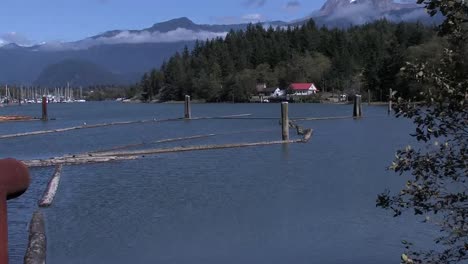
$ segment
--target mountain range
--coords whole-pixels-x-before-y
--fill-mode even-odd
[[[54,42],[25,47],[11,43],[0,47],[0,83],[27,85],[31,84],[47,86],[62,86],[69,82],[75,85],[112,84],[129,84],[138,81],[142,74],[152,68],[160,66],[163,61],[178,51],[182,51],[185,46],[192,48],[196,40],[204,40],[219,37],[223,37],[231,30],[239,30],[246,29],[249,24],[215,25],[199,25],[184,17],[155,24],[151,27],[139,30],[112,30],[82,40],[71,42]],[[438,23],[440,18],[431,19],[421,6],[414,4],[398,3],[391,0],[328,0],[319,11],[312,12],[310,16],[290,22],[276,21],[260,23],[264,26],[282,27],[300,25],[311,18],[315,20],[318,26],[337,27],[345,27],[362,24],[384,18],[394,22],[407,21],[420,21],[424,23]],[[91,74],[88,69],[92,69],[99,74]]]

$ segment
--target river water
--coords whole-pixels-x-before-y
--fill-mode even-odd
[[[375,207],[376,195],[386,189],[398,190],[405,184],[403,179],[386,170],[397,149],[411,143],[412,125],[408,121],[387,116],[385,107],[364,106],[364,118],[360,120],[349,119],[299,122],[303,126],[313,128],[314,134],[310,143],[155,155],[132,161],[64,167],[60,187],[52,207],[45,210],[48,246],[47,259],[49,264],[74,263],[350,263],[398,263],[403,249],[400,240],[412,240],[423,246],[433,234],[412,217],[393,218],[391,213]],[[161,147],[280,140],[281,132],[277,119],[258,119],[254,120],[207,120],[138,124],[80,130],[46,135],[0,140],[0,158],[11,157],[24,160],[57,156],[156,140],[214,133],[213,137],[148,146]],[[0,123],[0,135],[107,122],[181,117],[183,112],[181,104],[125,104],[105,102],[78,104],[54,104],[49,106],[49,116],[57,120],[45,122]],[[10,263],[21,263],[27,242],[27,225],[54,168],[31,169],[32,185],[23,196],[8,203]],[[192,106],[193,116],[217,116],[248,113],[256,117],[279,117],[281,107],[277,104],[197,104]],[[352,105],[290,104],[290,117],[350,116],[352,112]],[[0,115],[9,114],[40,115],[40,105],[0,108]]]

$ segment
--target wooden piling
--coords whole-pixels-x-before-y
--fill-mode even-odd
[[[42,99],[42,121],[48,121],[47,108],[47,97],[43,96]]]
[[[353,116],[354,118],[358,118],[362,117],[362,96],[356,94],[354,98],[354,103]]]
[[[281,115],[282,133],[282,140],[286,141],[289,140],[289,125],[288,106],[288,102],[282,102],[281,105]]]
[[[46,237],[44,216],[40,211],[36,211],[33,215],[30,223],[29,230],[29,240],[28,247],[26,253],[24,257],[24,264],[41,264],[46,263],[46,250],[47,246]]]
[[[392,89],[389,89],[389,94],[388,109],[388,115],[390,115],[392,111],[392,96],[393,92]]]
[[[189,95],[186,95],[185,98],[185,111],[184,118],[187,119],[191,119],[191,100]]]
[[[368,90],[368,104],[370,107],[371,103],[371,93],[369,88]]]
[[[20,87],[18,98],[19,99],[18,102],[19,106],[23,105],[22,104],[23,91],[23,87]]]

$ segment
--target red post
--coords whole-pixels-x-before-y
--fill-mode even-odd
[[[30,182],[30,178],[28,168],[22,163],[13,159],[4,159],[0,161],[0,264],[8,264],[8,238],[7,215],[7,205],[6,200],[18,197],[26,191]]]
[[[8,263],[8,239],[7,220],[7,212],[6,195],[7,194],[2,191],[0,191],[0,263],[4,264]]]
[[[43,96],[42,99],[42,121],[46,121],[48,120],[47,109],[47,97]]]

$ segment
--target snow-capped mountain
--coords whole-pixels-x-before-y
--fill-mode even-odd
[[[396,2],[392,0],[327,0],[320,10],[313,13],[309,18],[313,18],[320,25],[324,25],[330,27],[347,27],[353,25],[358,25],[370,22],[379,19],[386,19],[395,22],[402,22],[400,21],[412,22],[419,21],[428,24],[436,24],[440,22],[440,17],[433,19],[426,12],[422,5],[414,3],[400,2]]]
[[[71,42],[56,42],[42,43],[32,46],[17,45],[0,40],[0,83],[32,84],[49,65],[60,64],[64,61],[80,61],[75,65],[84,65],[83,62],[90,63],[107,71],[117,76],[126,83],[136,81],[143,72],[158,66],[177,51],[182,51],[185,46],[192,47],[196,40],[204,40],[219,37],[223,37],[231,30],[239,30],[247,28],[248,24],[222,25],[199,25],[186,18],[179,18],[163,22],[141,30],[112,30],[80,40]],[[394,22],[407,21],[420,21],[430,23],[437,23],[437,20],[430,20],[423,7],[415,4],[398,3],[391,0],[328,0],[321,9],[314,12],[309,17],[288,23],[279,21],[260,23],[264,26],[282,27],[289,25],[300,25],[313,18],[318,26],[337,27],[348,27],[352,25],[358,25],[384,18]]]
[[[411,9],[418,8],[418,5],[414,4],[401,3],[397,3],[391,0],[328,0],[322,7],[320,10],[320,16],[329,16],[334,14],[338,12],[341,12],[347,9],[351,8],[355,8],[358,6],[364,6],[371,7],[373,12],[383,13],[401,10],[406,9]]]

